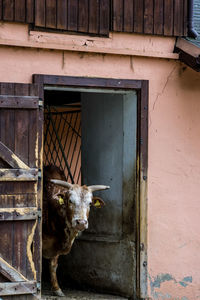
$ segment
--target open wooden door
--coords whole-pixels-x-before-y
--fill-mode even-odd
[[[40,117],[42,114],[38,93],[38,86],[34,84],[22,84],[0,83],[0,299],[17,299],[21,300],[28,299],[39,299],[40,281],[41,247],[41,168],[42,159],[41,157],[42,145],[41,139],[42,121]]]

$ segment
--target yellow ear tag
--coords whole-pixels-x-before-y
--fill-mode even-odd
[[[59,200],[59,204],[62,205],[64,204],[64,201],[62,197],[60,195]]]
[[[101,206],[101,204],[99,200],[95,200],[95,202],[94,206],[98,208],[102,207]]]

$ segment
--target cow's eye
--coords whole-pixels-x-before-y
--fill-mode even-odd
[[[72,204],[73,203],[71,199],[69,199],[69,203]]]

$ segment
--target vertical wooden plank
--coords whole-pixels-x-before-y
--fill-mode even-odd
[[[15,222],[13,222],[14,229],[13,246],[13,263],[12,261],[13,266],[17,269],[25,276],[27,275],[27,265],[26,258],[27,254],[26,251],[27,231],[27,223],[24,221],[17,222],[19,221]]]
[[[35,25],[39,27],[45,27],[45,0],[35,0]]]
[[[151,34],[153,33],[153,11],[154,5],[153,0],[144,0],[144,33]]]
[[[164,35],[167,36],[172,36],[173,34],[173,0],[165,0],[164,3]]]
[[[0,0],[0,20],[2,20],[3,16],[2,14],[3,10],[2,11],[3,5],[2,1],[4,0]]]
[[[134,3],[134,32],[137,33],[143,33],[143,11],[144,7],[143,4],[143,0],[135,0]]]
[[[164,9],[163,0],[154,0],[154,34],[162,35],[164,31],[163,16]]]
[[[28,165],[32,168],[37,168],[38,166],[38,153],[37,148],[38,142],[38,138],[37,134],[38,130],[38,111],[36,110],[31,110],[27,113],[29,113],[29,127],[28,131],[29,141],[29,152]],[[29,94],[32,96],[38,96],[38,86],[36,85],[31,85],[29,90]]]
[[[3,95],[13,95],[14,91],[14,84],[10,83],[1,83],[0,86],[0,94]]]
[[[79,0],[78,15],[78,31],[81,32],[87,33],[88,32],[89,14],[88,15],[89,9],[89,5],[88,0]]]
[[[133,0],[125,0],[124,3],[124,32],[133,32],[133,19],[134,9]]]
[[[27,258],[26,260],[27,254],[26,246],[27,236],[27,223],[22,221],[18,222],[13,222],[14,237],[13,238],[13,266],[19,270],[25,276],[27,276]],[[29,121],[28,116],[28,110],[16,110],[15,113],[15,153],[28,165],[29,140],[28,142],[28,125]],[[29,86],[25,84],[14,84],[14,94],[17,95],[25,96],[29,95]],[[14,192],[19,193],[19,195],[22,191],[20,185],[17,183],[14,187]],[[20,198],[15,197],[15,207],[21,205],[20,200]],[[24,188],[28,190],[28,183],[24,182]],[[28,206],[27,200],[23,202],[23,205]]]
[[[14,140],[15,132],[15,111],[13,110],[5,110],[4,112],[5,124],[5,128],[7,128],[8,131],[9,129],[9,134],[7,134],[6,130],[4,129],[6,133],[5,138],[5,145],[10,149],[13,151],[14,151],[15,145],[15,138]]]
[[[41,282],[41,254],[42,238],[41,234],[42,230],[41,218],[40,220],[39,218],[34,237],[34,248],[36,249],[33,254],[34,258],[35,265],[37,270],[37,281]],[[44,120],[43,118],[44,114],[43,109],[40,109],[38,113],[38,161],[38,165],[42,173],[43,167],[43,132]],[[39,76],[35,77],[37,76],[33,77],[33,82],[38,84],[39,88],[39,96],[40,100],[44,101],[44,89],[43,78]],[[42,207],[42,203],[43,183],[42,176],[41,178],[38,182],[37,189],[37,196],[38,202],[37,204],[40,211]]]
[[[38,96],[39,94],[39,89],[38,84],[29,84],[29,95],[32,96]]]
[[[4,143],[13,150],[14,148],[14,122],[13,117],[14,119],[14,111],[12,110],[10,111],[10,115],[8,110],[0,109],[0,141]],[[13,248],[13,224],[9,222],[4,222],[6,223],[1,224],[0,236],[1,254],[4,259],[9,263],[12,264]],[[14,197],[3,196],[4,193],[7,193],[8,190],[5,184],[1,188],[1,192],[0,207],[13,207],[14,201]],[[14,90],[14,85],[12,84],[2,83],[0,86],[0,95],[12,94]],[[10,192],[12,193],[13,189],[13,184],[8,182]],[[9,135],[6,133],[9,128]]]
[[[14,133],[15,131],[13,121],[14,117],[14,113],[13,109],[12,112],[5,109],[6,110],[1,110],[0,127],[0,140],[4,143],[9,147],[10,147],[13,152],[14,149]],[[14,91],[14,85],[10,83],[1,83],[0,88],[0,94],[3,95],[12,95]],[[6,128],[10,128],[10,136],[8,135],[5,129]]]
[[[5,110],[1,109],[0,110],[0,141],[4,143],[5,145],[5,138],[6,134],[5,129]]]
[[[187,0],[183,0],[184,2],[184,11],[183,15],[184,13],[183,22],[184,22],[183,27],[183,36],[187,36],[187,28],[188,14],[188,2]]]
[[[4,109],[6,110],[1,110],[0,129],[0,136],[1,134],[0,140],[13,151],[14,151],[14,138],[15,130],[14,125],[15,111],[13,110],[8,110]],[[10,83],[1,83],[0,90],[0,94],[3,95],[12,95],[14,92],[14,84]],[[7,133],[5,129],[5,128],[9,128],[9,136]],[[4,127],[3,125],[2,121],[3,123],[4,121]]]
[[[71,31],[77,31],[78,27],[78,0],[68,0],[68,30]]]
[[[28,253],[27,253],[26,258],[26,273],[27,279],[32,281],[37,279],[36,278],[35,276],[36,276],[35,272],[31,267],[31,262],[33,258],[30,256],[33,256],[33,252],[38,250],[36,249],[34,249],[34,242],[32,245],[28,245],[31,247],[26,250],[28,251],[26,252],[30,251],[28,257]],[[27,227],[27,237],[30,236],[33,229],[36,225],[36,224],[34,223],[38,221],[30,221],[26,223]]]
[[[15,10],[14,8],[15,14],[15,21],[21,22],[25,22],[26,18],[26,4],[25,0],[15,0]]]
[[[67,0],[61,0],[63,1],[58,0],[57,3],[57,28],[60,29],[66,30],[67,28]]]
[[[14,86],[14,90],[13,94],[19,96],[28,96],[29,94],[29,85],[27,84],[15,83]]]
[[[35,12],[34,7],[34,0],[26,0],[26,22],[29,23],[34,23],[34,16]]]
[[[16,110],[15,113],[15,153],[24,163],[28,164],[28,160],[29,156],[28,149],[29,144],[28,137],[28,131],[29,123],[28,125],[29,119],[29,112],[24,110]]]
[[[99,30],[99,0],[89,0],[89,33],[91,33],[98,34]]]
[[[8,21],[14,21],[14,0],[4,0],[3,3],[3,20]]]
[[[1,222],[0,236],[1,254],[2,258],[8,262],[10,264],[12,264],[13,242],[13,224],[10,222]],[[10,203],[10,207],[12,207],[12,203]]]
[[[49,0],[47,1],[46,2],[46,27],[51,28],[56,28],[56,14],[57,16],[56,7],[56,0]]]
[[[100,9],[99,26],[99,33],[103,35],[109,35],[109,21],[110,9],[109,0],[101,0],[100,3]]]
[[[122,32],[123,30],[123,21],[124,17],[123,10],[123,0],[113,0],[113,9],[112,7],[113,13],[113,30],[115,31]]]
[[[174,0],[174,36],[182,36],[183,34],[183,0]]]

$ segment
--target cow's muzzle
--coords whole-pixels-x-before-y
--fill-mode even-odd
[[[79,231],[82,231],[88,228],[88,221],[86,220],[79,219],[75,220],[75,229]]]

